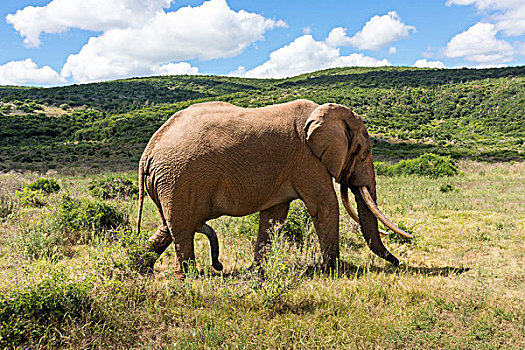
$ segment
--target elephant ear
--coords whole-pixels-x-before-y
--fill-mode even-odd
[[[346,129],[346,124],[343,118],[350,112],[346,107],[335,104],[326,104],[318,107],[311,113],[305,124],[306,141],[311,150],[321,161],[336,180],[340,178],[341,172],[345,163],[346,157],[349,147],[349,133]]]

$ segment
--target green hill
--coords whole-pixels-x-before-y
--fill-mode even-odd
[[[525,67],[485,69],[419,69],[399,67],[377,68],[342,68],[320,71],[286,79],[251,79],[210,76],[170,76],[128,79],[98,83],[50,88],[0,87],[0,171],[19,168],[39,170],[74,167],[125,169],[134,168],[145,145],[154,131],[173,113],[194,103],[212,100],[222,100],[246,107],[254,107],[304,98],[320,103],[335,102],[347,105],[363,117],[375,143],[374,153],[378,159],[400,159],[428,152],[488,160],[519,160],[525,157],[525,126],[523,114],[525,103]]]

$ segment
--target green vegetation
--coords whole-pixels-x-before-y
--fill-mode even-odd
[[[112,205],[103,202],[93,201],[83,198],[77,199],[73,199],[68,196],[63,196],[58,211],[58,220],[66,229],[74,231],[90,230],[99,233],[107,230],[114,229],[122,225],[127,223],[127,219],[125,215]]]
[[[213,100],[222,100],[246,107],[257,107],[304,97],[318,103],[337,102],[348,106],[362,116],[374,140],[374,153],[377,159],[396,160],[418,156],[424,153],[450,155],[454,158],[469,157],[474,159],[499,160],[523,159],[525,152],[525,127],[522,121],[522,111],[525,104],[525,67],[517,67],[486,69],[422,69],[395,67],[376,68],[337,68],[279,80],[265,80],[207,76],[170,76],[134,79],[51,88],[0,87],[0,171],[16,168],[33,170],[89,168],[124,170],[134,169],[142,151],[151,136],[165,120],[174,113],[194,103]],[[25,104],[34,110],[21,109]]]
[[[48,194],[56,192],[60,190],[60,186],[59,185],[56,181],[52,179],[48,179],[40,177],[36,181],[29,184],[23,187],[31,190],[36,191],[40,190]]]
[[[41,281],[34,286],[27,286],[23,289],[13,291],[0,299],[0,347],[5,348],[12,348],[18,344],[34,344],[38,346],[53,347],[61,344],[62,333],[71,331],[80,326],[87,326],[87,330],[102,321],[93,304],[93,300],[89,293],[89,284],[85,281],[79,283],[72,281],[65,274],[55,273],[53,275]]]
[[[525,126],[522,114],[525,103],[525,67],[444,70],[387,67],[379,68],[339,68],[278,80],[265,80],[200,76],[154,77],[51,88],[0,87],[0,349],[132,349],[155,348],[186,349],[373,349],[457,349],[525,349],[525,282],[525,214],[522,209],[525,196]],[[328,275],[321,273],[321,250],[307,210],[300,201],[293,202],[281,234],[274,234],[261,271],[250,269],[258,226],[258,213],[239,218],[223,217],[208,221],[218,234],[224,272],[212,271],[208,238],[195,234],[196,263],[183,282],[175,279],[173,247],[158,258],[153,271],[142,268],[156,258],[147,239],[160,224],[157,208],[149,198],[144,201],[142,231],[138,234],[130,228],[136,211],[136,171],[138,159],[151,135],[173,113],[199,101],[222,100],[246,107],[258,107],[300,98],[345,104],[361,115],[372,138],[376,162],[378,205],[391,220],[417,238],[408,241],[393,234],[382,240],[403,264],[397,269],[371,253],[355,223],[340,209],[340,261],[337,270]]]
[[[169,248],[158,260],[153,273],[140,273],[138,263],[155,257],[148,250],[147,239],[160,223],[155,204],[147,198],[144,204],[142,234],[133,233],[128,222],[118,222],[118,227],[95,225],[100,231],[92,236],[93,226],[80,224],[74,228],[62,225],[58,219],[65,202],[75,206],[66,217],[77,218],[97,217],[80,203],[95,203],[87,190],[94,181],[117,176],[113,174],[78,176],[53,174],[62,191],[50,194],[42,207],[20,207],[2,219],[0,244],[0,348],[61,349],[117,349],[170,348],[178,349],[239,348],[251,349],[286,348],[312,349],[371,348],[394,349],[404,348],[451,349],[524,348],[525,312],[521,306],[525,297],[524,264],[525,215],[521,209],[525,195],[525,166],[523,162],[489,164],[462,160],[456,164],[463,173],[446,177],[378,175],[378,205],[393,221],[417,236],[408,243],[393,236],[383,241],[402,261],[401,267],[395,268],[372,254],[351,219],[340,209],[341,259],[338,270],[328,276],[320,272],[321,254],[317,238],[301,202],[293,202],[286,228],[274,238],[264,262],[264,274],[250,269],[257,230],[257,214],[239,218],[223,217],[208,222],[218,233],[224,272],[212,272],[207,237],[197,234],[195,238],[196,266],[184,281],[175,280],[173,248]],[[34,173],[0,175],[0,196],[11,199],[17,188],[36,180]],[[120,209],[125,217],[136,211],[136,199],[121,196],[95,202]]]
[[[89,190],[90,194],[96,197],[103,199],[114,199],[128,197],[134,197],[138,196],[138,187],[129,177],[123,176],[110,176],[100,180],[95,180],[91,182],[89,186]]]
[[[430,153],[426,153],[416,158],[404,160],[402,160],[395,164],[391,165],[381,162],[374,163],[376,172],[379,175],[395,176],[398,175],[418,175],[436,178],[446,176],[451,176],[459,174],[460,170],[449,156],[441,156]]]

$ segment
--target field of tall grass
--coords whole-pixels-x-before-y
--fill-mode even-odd
[[[183,282],[174,278],[174,253],[171,247],[158,259],[153,273],[139,273],[136,263],[151,258],[145,251],[147,237],[154,232],[160,220],[152,201],[146,198],[141,236],[133,231],[137,203],[135,173],[104,174],[12,173],[0,175],[0,348],[62,349],[102,348],[159,349],[515,349],[525,347],[525,163],[491,163],[461,161],[459,175],[436,178],[417,176],[378,176],[378,205],[391,220],[416,236],[410,242],[395,236],[384,238],[386,245],[403,262],[399,268],[394,268],[370,252],[356,226],[342,208],[340,217],[341,259],[338,270],[326,275],[319,270],[321,258],[317,238],[302,203],[294,201],[284,233],[275,236],[264,265],[264,276],[250,269],[257,228],[257,214],[239,218],[224,217],[208,222],[218,233],[224,272],[212,271],[207,238],[196,234],[196,266]]]

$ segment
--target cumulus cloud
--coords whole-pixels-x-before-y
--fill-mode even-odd
[[[521,0],[448,0],[446,4],[449,6],[454,5],[474,5],[479,10],[487,14],[485,20],[494,24],[496,29],[503,31],[504,34],[508,36],[517,36],[525,34],[525,1]]]
[[[29,58],[22,61],[12,61],[0,66],[0,85],[15,85],[32,84],[45,85],[65,83],[65,80],[54,70],[48,66],[38,68],[37,64],[32,59]]]
[[[348,66],[387,66],[391,64],[386,59],[380,60],[357,53],[346,56],[341,56],[339,49],[328,46],[325,42],[317,41],[310,35],[304,35],[297,38],[289,44],[271,53],[268,61],[253,69],[246,71],[244,67],[240,67],[231,75],[239,75],[247,77],[262,78],[283,78],[321,69]]]
[[[170,63],[160,66],[151,68],[154,74],[163,75],[194,75],[199,74],[199,69],[186,62],[181,62],[177,63]]]
[[[40,45],[40,34],[45,33],[58,33],[63,32],[70,28],[77,28],[95,31],[104,31],[116,28],[127,28],[145,23],[165,8],[169,7],[173,0],[54,0],[45,6],[40,7],[28,6],[12,14],[6,15],[6,20],[25,38],[24,43],[32,47]]]
[[[444,64],[440,61],[429,61],[426,59],[420,59],[416,61],[415,62],[413,66],[417,68],[446,68]]]
[[[463,57],[472,62],[479,64],[501,65],[503,63],[513,60],[514,49],[512,45],[506,41],[496,38],[497,30],[494,24],[488,23],[477,23],[465,31],[453,37],[447,45],[444,51],[445,56],[453,58]]]
[[[339,27],[335,28],[330,32],[326,42],[330,47],[348,46],[350,45],[362,50],[377,50],[403,38],[408,38],[412,32],[416,30],[414,26],[407,25],[402,22],[400,17],[394,10],[383,16],[376,15],[371,18],[358,33],[351,37],[346,36],[346,29]]]
[[[197,7],[183,7],[174,12],[157,12],[151,20],[138,27],[116,28],[105,31],[102,35],[90,39],[77,54],[69,55],[61,73],[65,77],[72,76],[75,80],[83,82],[135,75],[147,75],[158,70],[158,66],[174,61],[181,61],[196,58],[206,60],[231,57],[238,55],[252,43],[263,39],[266,31],[279,26],[285,26],[284,22],[267,19],[258,14],[241,11],[236,12],[229,8],[225,0],[210,0]],[[195,68],[189,70],[195,72]]]

